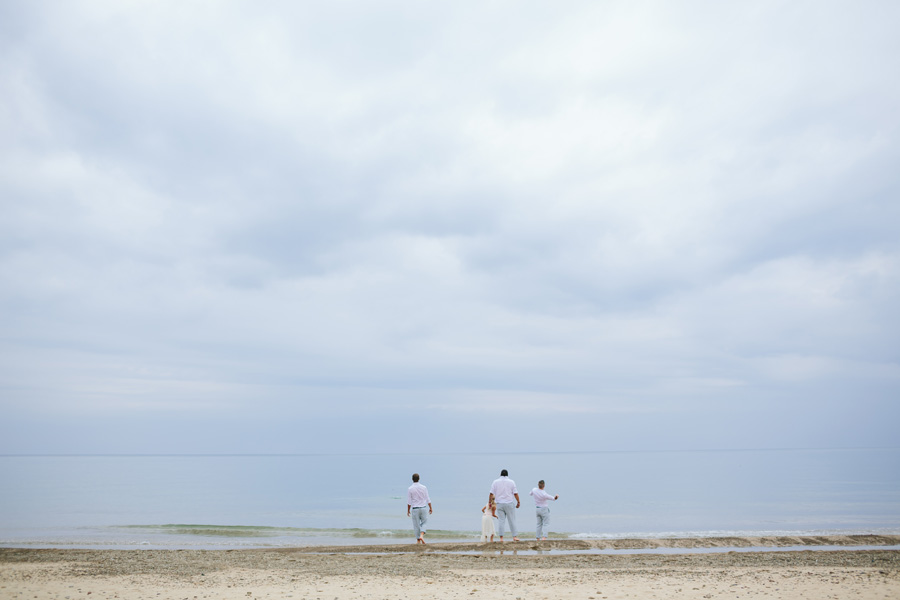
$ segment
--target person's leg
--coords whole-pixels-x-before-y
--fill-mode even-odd
[[[411,518],[413,526],[414,533],[417,543],[421,535],[421,526],[419,513],[419,509],[413,508],[411,511]]]
[[[508,519],[510,531],[513,537],[514,541],[518,541],[518,532],[516,524],[516,520],[515,505],[511,503],[509,505],[509,512]]]
[[[547,507],[537,508],[537,524],[536,537],[539,539],[546,539],[546,536],[549,531],[549,508]]]
[[[543,529],[542,528],[542,517],[541,508],[537,507],[536,510],[536,528],[535,533],[537,541],[541,539]]]
[[[506,510],[508,505],[505,503],[498,503],[496,506],[497,510],[496,510],[498,518],[499,523],[498,528],[498,534],[501,540],[503,539],[505,528],[507,515]]]
[[[413,508],[411,512],[411,516],[413,523],[414,532],[418,543],[424,543],[425,526],[424,526],[427,519],[427,508]]]
[[[428,514],[427,509],[428,508],[424,507],[420,509],[420,533],[419,537],[424,544],[424,538],[426,531],[425,525],[428,518]]]
[[[544,510],[544,515],[543,524],[544,534],[543,539],[545,539],[549,534],[550,514],[550,510],[548,506]]]

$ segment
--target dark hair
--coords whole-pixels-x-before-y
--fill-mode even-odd
[[[418,473],[414,473],[412,476],[412,481],[414,482],[418,482],[419,480],[419,475]]]
[[[500,475],[503,476],[508,476],[508,471],[506,469],[502,469]]]
[[[539,483],[539,486],[541,486],[545,484],[545,481],[543,480],[541,480],[537,483]]]

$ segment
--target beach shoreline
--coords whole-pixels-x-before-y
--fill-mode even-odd
[[[401,597],[514,599],[573,598],[590,599],[677,597],[707,599],[766,594],[782,598],[839,597],[882,598],[900,595],[900,536],[787,536],[776,538],[706,538],[639,540],[563,540],[493,544],[448,543],[370,546],[308,547],[268,549],[200,550],[105,550],[0,548],[0,598],[38,597],[68,600],[108,598],[221,598],[368,599]],[[758,548],[754,551],[690,552],[699,549]],[[605,549],[628,550],[648,550],[627,555],[596,552]],[[797,549],[801,547],[829,547],[829,551]]]
[[[555,551],[580,552],[646,550],[703,550],[769,548],[818,547],[867,547],[900,546],[900,535],[872,534],[842,535],[748,536],[644,538],[582,539],[553,539],[542,541],[523,539],[518,542],[429,542],[423,547],[410,543],[320,546],[314,545],[280,549],[294,552],[313,553],[403,553],[413,551],[438,552],[477,552],[487,550],[538,551],[550,552]]]

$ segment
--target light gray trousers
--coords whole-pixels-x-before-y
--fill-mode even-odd
[[[422,533],[426,531],[425,524],[428,517],[428,506],[424,507],[419,507],[411,508],[411,516],[415,537],[418,539]]]
[[[549,532],[550,512],[549,507],[536,507],[536,538],[539,539],[546,536]]]
[[[499,536],[503,537],[507,520],[508,520],[510,531],[513,537],[517,537],[518,531],[516,526],[515,503],[497,503],[496,506],[499,523],[498,530]]]

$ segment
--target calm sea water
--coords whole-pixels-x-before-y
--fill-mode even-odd
[[[394,455],[159,456],[0,456],[0,546],[65,547],[272,547],[317,544],[410,542],[412,533],[406,514],[406,492],[412,471],[419,472],[430,493],[435,511],[428,523],[430,539],[471,540],[479,534],[481,513],[491,483],[505,467],[517,483],[523,504],[517,516],[523,538],[534,532],[534,506],[528,493],[541,478],[560,500],[551,505],[553,536],[598,538],[753,534],[900,533],[900,449],[782,450],[675,452]]]

